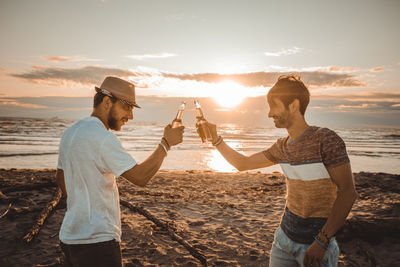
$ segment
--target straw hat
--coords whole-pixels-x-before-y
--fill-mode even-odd
[[[109,76],[104,79],[104,80],[100,87],[94,87],[96,88],[96,92],[100,92],[111,97],[114,97],[118,99],[125,104],[133,106],[140,108],[140,106],[136,104],[135,97],[135,86],[131,83],[116,77]]]

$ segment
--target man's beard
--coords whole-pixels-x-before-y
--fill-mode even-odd
[[[112,107],[108,115],[108,125],[111,130],[115,130],[118,131],[122,128],[120,127],[122,126],[118,125],[119,120],[116,117],[115,119],[114,112],[114,107]]]
[[[279,116],[274,117],[274,123],[276,128],[286,128],[286,129],[292,126],[293,122],[289,115],[286,112]]]

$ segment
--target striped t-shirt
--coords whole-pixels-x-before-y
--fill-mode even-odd
[[[313,242],[313,238],[320,230],[325,223],[335,201],[337,188],[331,179],[327,169],[333,167],[349,162],[344,141],[332,130],[325,128],[310,126],[302,135],[295,140],[291,141],[289,137],[278,139],[277,142],[264,152],[267,159],[275,163],[279,163],[286,176],[287,197],[285,211],[281,223],[281,228],[293,241],[306,244]]]

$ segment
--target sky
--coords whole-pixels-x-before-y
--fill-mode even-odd
[[[0,116],[43,114],[50,116],[52,102],[57,96],[57,103],[70,103],[72,98],[81,104],[79,97],[91,98],[94,94],[94,86],[99,86],[104,78],[109,75],[117,76],[135,83],[139,105],[141,95],[145,104],[156,108],[153,104],[163,102],[167,97],[173,104],[180,98],[206,97],[215,101],[212,112],[248,113],[252,106],[244,106],[246,97],[259,98],[264,96],[280,75],[289,74],[299,75],[311,91],[310,114],[315,121],[342,121],[345,125],[362,124],[400,126],[400,30],[400,1],[370,1],[366,0],[354,1],[172,1],[165,0],[129,1],[106,0],[84,1],[32,0],[0,0],[0,28],[1,32],[0,67]],[[68,116],[71,111],[61,104],[57,116]],[[153,112],[148,114],[149,120],[157,115]],[[266,106],[256,112],[266,112]]]

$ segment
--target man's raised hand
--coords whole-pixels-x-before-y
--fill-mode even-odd
[[[212,137],[212,143],[216,142],[216,141],[218,138],[219,137],[217,131],[217,127],[216,125],[211,123],[207,121],[207,126],[209,130]]]
[[[165,138],[169,146],[171,147],[180,143],[183,141],[184,126],[181,126],[176,128],[172,128],[170,123],[164,129],[163,139],[164,138]]]

